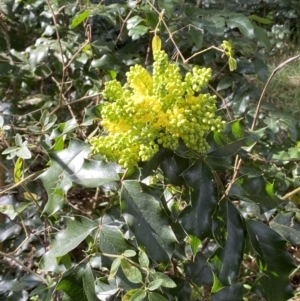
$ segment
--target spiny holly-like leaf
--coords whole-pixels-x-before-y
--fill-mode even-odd
[[[180,218],[182,225],[186,232],[201,239],[207,237],[211,232],[212,220],[212,216],[216,208],[217,203],[216,190],[214,183],[214,177],[209,167],[205,163],[199,160],[182,174],[187,184],[191,189],[191,206],[188,206],[182,213]]]
[[[51,248],[44,256],[40,264],[40,268],[43,270],[51,270],[55,267],[54,262],[57,260],[55,258],[65,255],[79,245],[98,225],[97,223],[83,216],[80,216],[76,218],[65,217],[66,225],[66,229],[59,232],[51,244]]]
[[[39,177],[41,180],[47,192],[48,196],[48,200],[47,204],[44,209],[44,213],[48,214],[52,214],[60,208],[62,202],[63,196],[59,197],[55,196],[55,192],[57,189],[62,190],[60,186],[60,182],[65,178],[70,178],[70,175],[73,175],[79,170],[83,163],[85,158],[87,157],[90,152],[90,148],[88,144],[75,139],[70,141],[69,147],[61,151],[50,153],[49,154],[51,161],[51,166]],[[68,191],[62,191],[65,193]]]
[[[85,159],[80,169],[74,174],[70,176],[72,181],[85,187],[91,188],[98,187],[105,184],[119,180],[118,172],[117,174],[116,169],[116,164],[112,163],[108,163],[103,161],[98,161]]]
[[[285,238],[294,245],[299,245],[300,243],[300,228],[299,217],[299,213],[293,212],[289,212],[285,213],[279,213],[270,223],[270,227]]]
[[[244,201],[253,202],[257,204],[261,208],[262,212],[265,212],[272,209],[277,207],[278,205],[282,203],[274,194],[272,188],[269,183],[266,182],[262,176],[250,178],[246,176],[241,178],[234,184],[229,192],[229,196],[234,196]]]
[[[221,260],[222,262],[222,266],[218,279],[225,285],[231,285],[236,279],[239,273],[241,263],[243,258],[245,243],[245,231],[243,223],[239,212],[233,204],[227,199],[223,199],[220,205],[220,209],[225,220],[227,225],[227,237]]]
[[[173,253],[174,249],[175,236],[169,224],[169,220],[162,209],[158,201],[151,195],[143,192],[140,184],[136,181],[123,181],[122,191],[121,200],[122,198],[123,215],[128,225],[135,236],[139,245],[147,254],[151,258],[157,262],[161,263],[166,262],[170,259]]]
[[[293,291],[289,281],[289,275],[295,266],[295,264],[291,256],[288,252],[285,247],[286,242],[280,235],[263,223],[253,220],[248,220],[246,223],[247,229],[251,244],[257,255],[257,259],[260,269],[264,275],[257,280],[252,290],[261,297],[268,301],[278,301],[287,300],[293,296]]]
[[[184,264],[184,270],[187,276],[191,281],[199,286],[199,287],[203,285],[210,286],[212,286],[213,282],[213,274],[211,269],[207,262],[207,258],[200,252],[198,252],[193,261],[189,261]]]

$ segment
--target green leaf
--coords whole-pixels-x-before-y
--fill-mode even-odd
[[[206,238],[211,233],[212,217],[217,205],[217,201],[216,190],[214,184],[214,177],[209,167],[205,163],[199,160],[183,173],[183,176],[187,184],[191,189],[191,205],[184,209],[180,217],[181,224],[186,232],[201,239]]]
[[[246,234],[242,220],[239,212],[229,199],[223,199],[220,204],[220,209],[224,219],[227,225],[227,237],[221,260],[222,262],[222,266],[218,279],[225,285],[230,285],[234,283],[239,274],[240,268],[241,263],[243,259],[244,250],[245,246],[245,238]]]
[[[237,181],[232,186],[229,192],[229,195],[248,202],[253,202],[260,206],[262,212],[265,212],[275,208],[282,203],[274,194],[270,193],[270,189],[269,185],[262,176],[254,177],[249,178],[246,174],[246,176],[242,177]]]
[[[18,158],[15,163],[14,170],[14,182],[17,183],[20,181],[23,175],[22,167],[23,165],[23,160],[22,158]]]
[[[211,301],[244,301],[244,289],[242,284],[238,283],[239,284],[233,284],[227,287],[224,287],[219,290],[214,294],[212,296]]]
[[[204,17],[203,20],[205,27],[212,35],[221,36],[225,35],[224,34],[225,21],[224,17],[217,14],[216,15],[212,15]]]
[[[15,142],[16,146],[21,147],[22,145],[22,141],[23,143],[21,135],[17,133],[15,137]]]
[[[137,40],[138,39],[142,36],[148,32],[149,28],[147,26],[141,25],[137,25],[139,26],[136,26],[132,28],[128,31],[128,35],[132,37],[133,40]]]
[[[96,295],[95,288],[95,281],[93,273],[90,265],[88,265],[90,264],[86,265],[83,276],[83,287],[86,298],[87,301],[97,301],[98,299]]]
[[[194,256],[196,255],[199,249],[200,243],[201,245],[201,240],[199,238],[192,235],[189,235],[190,243],[191,248]]]
[[[254,23],[253,22],[254,32],[255,36],[258,41],[265,47],[269,50],[270,50],[271,46],[270,38],[269,38],[267,30],[259,26]]]
[[[174,288],[176,287],[176,283],[169,277],[165,274],[160,272],[155,272],[153,275],[154,279],[158,280],[158,279],[163,281],[161,285],[162,286],[168,288]]]
[[[271,19],[265,18],[260,17],[254,14],[253,14],[248,17],[251,21],[252,20],[256,21],[262,24],[272,24],[274,23]]]
[[[187,261],[184,265],[184,270],[188,278],[199,287],[204,285],[207,286],[212,286],[213,282],[213,274],[211,269],[207,262],[207,258],[200,252],[198,252],[193,261]]]
[[[142,266],[140,267],[147,268],[149,267],[149,259],[145,252],[141,250],[140,249],[138,257],[140,265]]]
[[[269,70],[267,65],[264,60],[260,59],[261,58],[256,58],[253,63],[254,69],[259,78],[262,82],[266,82],[268,80],[269,74]]]
[[[17,215],[19,214],[16,210],[13,205],[8,205],[10,204],[4,205],[0,204],[0,211],[1,213],[6,215],[12,220],[14,220]]]
[[[119,268],[121,264],[121,258],[116,258],[112,263],[110,270],[109,277],[108,275],[108,280],[110,280],[114,278],[117,273]]]
[[[113,68],[114,68],[119,65],[119,61],[118,60],[113,54],[109,53],[106,53],[108,54],[105,54],[98,59],[94,59],[91,64],[91,67],[99,69],[110,70]]]
[[[229,70],[232,71],[236,70],[237,68],[237,63],[235,59],[231,56],[230,56],[228,60],[229,66]]]
[[[132,296],[130,299],[130,301],[140,301],[145,300],[144,298],[146,297],[147,293],[142,289],[138,289]]]
[[[135,15],[137,16],[134,16],[128,19],[126,23],[126,26],[128,30],[129,30],[135,27],[144,20],[139,16]]]
[[[108,163],[104,161],[98,161],[85,159],[80,169],[74,174],[69,177],[73,182],[88,188],[98,187],[102,185],[116,181],[120,179],[118,174],[116,171],[116,164],[112,163]]]
[[[160,294],[153,292],[152,292],[148,293],[148,295],[149,301],[169,301],[165,298]]]
[[[217,277],[215,273],[213,273],[213,285],[211,291],[212,293],[216,293],[221,290],[224,286],[220,281],[218,277]]]
[[[44,209],[43,213],[50,215],[54,213],[60,209],[64,195],[67,191],[67,189],[61,190],[60,184],[64,181],[69,180],[68,190],[71,186],[70,175],[74,175],[80,169],[83,164],[85,159],[90,152],[90,148],[88,144],[75,139],[70,141],[68,148],[61,151],[49,153],[51,161],[51,165],[39,178],[42,182],[47,192],[48,197],[48,201]]]
[[[238,28],[241,32],[242,34],[251,39],[255,37],[254,33],[254,29],[253,25],[250,20],[246,17],[240,14],[231,14],[228,20],[226,20],[227,26],[231,28]]]
[[[129,258],[132,257],[136,256],[136,252],[133,250],[126,250],[122,255],[125,257]]]
[[[294,245],[299,245],[300,243],[300,223],[295,212],[289,212],[285,213],[281,213],[276,216],[270,223],[270,227]]]
[[[147,288],[149,291],[153,291],[156,290],[162,286],[163,282],[163,280],[161,279],[157,279],[153,281],[152,281],[148,284]]]
[[[200,29],[193,27],[191,27],[189,31],[189,33],[193,41],[198,49],[201,49],[203,45],[203,31]]]
[[[107,254],[120,255],[130,249],[133,249],[133,246],[129,244],[118,227],[117,226],[107,225],[106,226],[105,224],[101,226],[99,239],[100,241],[99,247],[102,252]]]
[[[121,259],[121,266],[122,270],[129,281],[133,283],[143,283],[142,275],[139,269],[134,266],[131,264],[125,259]]]
[[[79,25],[88,18],[91,12],[88,10],[84,10],[78,13],[71,19],[71,23],[69,27],[69,29],[73,29]]]
[[[158,5],[161,10],[165,10],[165,12],[168,18],[171,18],[173,14],[174,8],[174,3],[173,5],[174,0],[158,0]]]
[[[62,291],[73,301],[94,301],[98,300],[95,292],[94,279],[91,269],[89,265],[85,266],[87,267],[79,266],[75,267],[68,270],[64,273],[61,279],[56,287],[56,291]]]
[[[26,145],[27,144],[22,143],[24,144],[16,151],[16,155],[21,158],[25,160],[26,159],[30,159],[32,156],[30,151]]]
[[[286,242],[280,235],[263,223],[255,220],[248,220],[246,223],[248,233],[252,247],[257,254],[257,260],[260,270],[265,274],[256,281],[253,287],[253,291],[261,297],[267,300],[278,301],[287,300],[293,296],[293,291],[289,281],[289,276],[292,269],[296,266],[291,256],[285,248]]]
[[[129,181],[122,181],[122,190],[121,194],[123,215],[127,224],[135,236],[139,245],[147,254],[150,257],[157,262],[162,263],[167,262],[172,256],[174,249],[175,236],[169,225],[169,221],[157,200],[152,196],[142,191],[140,184],[136,181]]]
[[[98,224],[95,222],[83,216],[75,218],[65,217],[66,225],[66,229],[59,232],[54,239],[51,244],[51,248],[44,256],[47,254],[46,258],[43,257],[40,264],[40,269],[45,270],[49,270],[53,263],[49,261],[55,261],[55,257],[59,257],[64,255],[71,251],[79,245],[93,230],[97,228]]]

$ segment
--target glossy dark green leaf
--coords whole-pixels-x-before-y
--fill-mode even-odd
[[[181,174],[189,167],[189,160],[184,158],[180,157],[173,153],[168,156],[166,156],[164,160],[160,163],[160,167],[165,175],[166,179],[165,183],[175,185],[182,186],[184,181]]]
[[[242,284],[232,284],[231,286],[225,287],[220,290],[216,293],[212,295],[211,301],[243,301],[244,299],[243,297],[244,293],[244,289]]]
[[[94,278],[91,270],[89,266],[84,267],[82,266],[78,266],[70,269],[63,274],[63,276],[56,287],[56,291],[62,291],[73,301],[94,301],[98,300],[95,291]]]
[[[191,37],[193,41],[198,49],[201,49],[203,45],[203,31],[197,28],[193,27],[191,27],[189,31]]]
[[[170,16],[171,18],[174,10],[174,2],[176,1],[172,0],[158,0],[158,4],[160,9],[163,10],[165,10],[166,15],[170,18]]]
[[[211,232],[212,220],[212,216],[216,208],[217,202],[216,190],[214,182],[214,177],[209,167],[205,163],[199,160],[183,173],[183,176],[187,184],[191,189],[191,205],[184,209],[180,217],[181,224],[186,232],[201,239],[207,237]]]
[[[110,53],[106,53],[108,54],[104,54],[101,58],[93,60],[91,64],[91,67],[96,68],[107,70],[110,70],[115,68],[115,66],[119,64],[118,60],[115,56]]]
[[[242,220],[239,212],[229,199],[223,199],[220,204],[220,209],[221,211],[227,226],[227,237],[225,245],[223,250],[222,261],[222,267],[220,273],[218,277],[222,284],[226,285],[230,285],[235,282],[239,274],[240,268],[241,263],[243,258],[245,245],[245,238],[246,234]]]
[[[187,261],[184,265],[184,270],[189,279],[194,283],[199,286],[199,287],[204,285],[207,286],[212,286],[213,282],[213,274],[211,269],[208,263],[207,262],[207,258],[200,252],[198,252],[193,261]]]
[[[138,25],[132,28],[128,31],[128,35],[132,37],[133,40],[137,40],[138,39],[142,36],[148,32],[149,28],[146,26],[142,25]]]
[[[261,209],[263,213],[267,211],[275,208],[282,203],[270,190],[270,186],[269,185],[262,176],[250,178],[246,175],[234,183],[229,192],[229,196],[234,196],[244,201],[253,202],[257,204]]]
[[[228,27],[233,28],[238,28],[241,32],[244,35],[249,38],[254,38],[254,30],[253,25],[249,19],[245,16],[238,14],[232,14],[226,22]]]
[[[143,20],[140,16],[136,15],[132,17],[127,20],[126,25],[127,29],[129,30],[135,27],[143,21]]]
[[[285,248],[286,241],[280,235],[263,223],[253,220],[248,220],[246,223],[247,229],[251,244],[257,255],[258,266],[264,275],[257,280],[252,290],[261,297],[269,301],[278,301],[287,300],[293,296],[293,291],[289,281],[289,276],[292,270],[296,266],[291,256]]]
[[[294,212],[288,212],[286,213],[279,213],[270,223],[270,227],[285,238],[286,240],[290,242],[294,245],[299,245],[300,243],[300,223],[296,213]]]
[[[266,82],[268,80],[269,74],[269,70],[267,64],[264,62],[265,61],[259,58],[256,58],[253,63],[254,67],[254,69],[259,78],[262,82]]]
[[[116,164],[112,163],[108,163],[103,161],[98,161],[85,159],[80,169],[74,174],[69,177],[73,182],[81,185],[88,188],[92,188],[100,186],[112,182],[120,180],[118,174],[116,171]]]
[[[39,269],[43,270],[51,270],[56,269],[56,258],[64,255],[71,251],[79,245],[93,230],[97,228],[98,224],[95,222],[85,217],[81,216],[76,218],[65,217],[66,229],[59,232],[55,237],[51,244],[51,248],[43,257],[40,263]]]
[[[271,45],[270,38],[269,38],[267,30],[259,26],[254,23],[253,22],[254,33],[256,38],[262,45],[268,49],[272,48],[271,47]]]
[[[60,209],[60,204],[64,203],[60,201],[64,199],[63,193],[68,192],[61,189],[64,188],[60,186],[61,182],[73,175],[78,171],[84,162],[85,158],[87,157],[90,152],[90,148],[88,144],[75,139],[70,141],[68,148],[57,152],[49,153],[51,161],[51,165],[39,178],[42,182],[47,192],[48,196],[48,201],[46,206],[44,209],[44,213],[50,215]],[[56,193],[58,192],[64,192],[62,193]]]
[[[118,227],[117,226],[107,225],[102,225],[100,231],[100,243],[99,247],[102,252],[108,254],[119,255],[123,254],[126,250],[133,249],[133,246],[129,244]]]
[[[136,181],[123,181],[121,198],[122,200],[122,211],[126,222],[135,236],[140,247],[145,251],[148,256],[157,262],[162,263],[168,261],[173,254],[174,248],[175,236],[169,224],[169,220],[162,209],[159,202],[152,196],[143,192],[140,184]]]
[[[215,15],[211,15],[207,17],[204,17],[203,22],[204,20],[205,28],[213,35],[220,36],[224,34],[225,22],[225,21],[224,17],[217,14]]]

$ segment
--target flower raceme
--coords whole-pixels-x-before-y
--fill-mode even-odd
[[[214,114],[217,109],[215,96],[201,93],[202,88],[206,86],[211,77],[211,69],[195,67],[182,78],[178,65],[169,63],[167,54],[159,49],[153,49],[154,60],[152,77],[146,69],[139,65],[132,66],[127,74],[127,82],[123,87],[119,81],[113,80],[106,83],[103,95],[106,100],[102,110],[102,124],[105,134],[99,137],[95,137],[90,140],[92,152],[102,154],[107,161],[115,161],[125,168],[137,165],[139,161],[149,161],[159,149],[159,145],[174,150],[178,147],[180,138],[190,149],[200,153],[206,152],[209,147],[206,141],[207,134],[211,131],[219,131],[223,129],[225,122]]]

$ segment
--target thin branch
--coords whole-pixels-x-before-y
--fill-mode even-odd
[[[266,83],[263,90],[257,105],[252,124],[251,129],[251,131],[254,131],[255,129],[258,117],[262,102],[263,97],[271,81],[277,72],[284,67],[295,60],[299,58],[300,58],[300,54],[297,55],[288,59],[276,67],[271,74]],[[237,154],[236,159],[237,163],[234,168],[234,172],[233,177],[228,186],[225,193],[228,194],[229,191],[231,187],[237,178],[243,162],[243,160]],[[298,188],[292,192],[289,193],[282,198],[284,199],[289,198],[291,194],[292,195],[300,191],[300,188]],[[251,152],[254,148],[256,144],[255,142],[250,148],[249,152]]]
[[[3,252],[0,251],[0,255],[4,257],[8,258],[12,260],[22,267],[23,270],[33,275],[38,278],[41,282],[47,285],[48,285],[48,283],[43,277],[36,273],[26,266],[21,262],[12,256]]]

